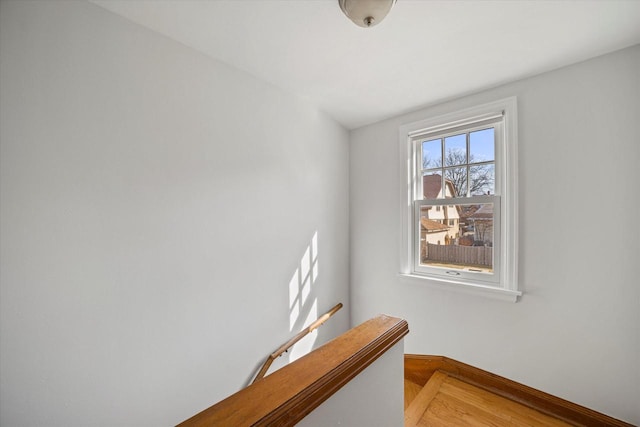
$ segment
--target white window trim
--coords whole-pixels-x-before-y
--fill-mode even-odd
[[[417,283],[421,283],[441,288],[472,293],[515,302],[522,293],[518,289],[518,197],[517,106],[517,101],[515,96],[490,103],[403,125],[399,128],[401,202],[400,261],[400,276]],[[412,235],[414,210],[413,203],[417,162],[415,150],[412,145],[412,136],[424,133],[431,133],[457,126],[465,126],[486,120],[497,114],[504,114],[503,127],[504,136],[496,148],[496,163],[500,162],[500,167],[496,169],[496,181],[500,180],[501,194],[500,212],[502,233],[500,237],[501,257],[499,263],[501,283],[499,287],[487,285],[479,281],[424,275],[414,269],[415,250],[414,239]]]

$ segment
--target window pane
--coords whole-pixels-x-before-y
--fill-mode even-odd
[[[483,203],[483,204],[444,206],[438,211],[433,206],[420,208],[420,262],[421,266],[441,267],[446,269],[493,273],[493,203]]]
[[[422,142],[422,168],[427,169],[437,167],[441,167],[442,157],[442,146],[441,139],[437,139],[433,140],[427,141]]]
[[[489,161],[495,161],[495,149],[494,128],[490,128],[488,129],[482,130],[470,133],[470,146],[469,163]]]
[[[467,197],[467,167],[458,167],[456,168],[451,168],[445,169],[445,198],[456,197]]]
[[[486,164],[484,165],[471,166],[469,174],[470,182],[470,195],[491,195],[495,194],[495,164]]]
[[[466,134],[457,135],[445,138],[445,166],[452,166],[466,164],[467,162]]]

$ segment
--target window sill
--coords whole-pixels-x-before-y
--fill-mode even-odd
[[[479,295],[484,297],[512,302],[516,302],[523,292],[483,285],[459,282],[454,280],[442,279],[412,274],[400,273],[398,276],[410,283],[418,283],[422,285],[427,285],[434,288],[462,293]]]

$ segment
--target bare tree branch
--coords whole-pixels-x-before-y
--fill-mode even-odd
[[[467,179],[467,172],[466,163],[472,164],[476,161],[472,153],[470,155],[467,163],[466,152],[462,150],[457,150],[451,149],[446,151],[445,160],[445,167],[444,172],[445,178],[451,182],[456,192],[456,196],[467,196],[467,182],[470,182],[469,195],[487,194],[488,192],[493,191],[495,178],[494,169],[494,164],[471,165],[469,168],[469,179]],[[423,158],[423,169],[436,168],[442,168],[442,163],[441,159],[433,159],[425,155]]]

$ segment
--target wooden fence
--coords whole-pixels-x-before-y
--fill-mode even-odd
[[[492,259],[493,247],[473,246],[445,245],[432,244],[428,243],[425,260],[447,263],[468,265],[489,266],[493,265]]]

